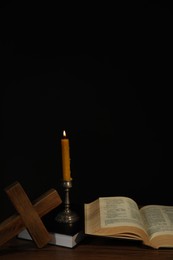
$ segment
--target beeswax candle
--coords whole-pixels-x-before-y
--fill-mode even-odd
[[[70,161],[70,155],[69,140],[66,136],[66,132],[64,130],[63,133],[63,138],[61,140],[62,157],[62,164],[63,180],[66,181],[70,181],[71,179]]]

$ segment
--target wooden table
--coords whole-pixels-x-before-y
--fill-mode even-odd
[[[47,245],[40,249],[35,245],[33,241],[22,240],[17,238],[12,239],[2,246],[0,248],[0,260],[15,260],[13,259],[22,260],[52,260],[56,259],[67,260],[84,260],[88,259],[93,260],[124,260],[122,259],[131,260],[173,260],[173,249],[157,249],[148,248],[144,246],[137,242],[112,239],[105,238],[91,237],[87,237],[79,244],[73,248],[68,248],[51,245]]]

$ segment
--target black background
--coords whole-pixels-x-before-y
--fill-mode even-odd
[[[78,6],[79,10],[72,6],[58,6],[30,3],[13,3],[1,4],[1,83],[2,119],[1,150],[0,203],[1,207],[0,212],[1,220],[10,215],[14,210],[3,189],[16,180],[20,182],[26,191],[29,197],[33,200],[52,187],[57,189],[63,198],[63,193],[61,185],[61,154],[60,141],[64,128],[70,140],[71,166],[73,185],[71,192],[71,201],[76,204],[82,204],[90,201],[100,196],[114,196],[123,195],[131,197],[139,204],[172,204],[172,187],[171,176],[172,172],[171,125],[172,118],[171,111],[171,90],[170,39],[171,35],[170,24],[172,17],[172,11],[170,7],[159,4],[149,4],[143,0],[140,5],[130,8],[123,6],[114,8],[114,12],[110,14],[111,8],[101,10],[94,7]]]

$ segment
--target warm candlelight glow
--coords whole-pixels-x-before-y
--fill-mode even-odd
[[[63,137],[66,137],[66,132],[67,131],[63,130]]]
[[[61,140],[62,156],[62,163],[63,179],[65,181],[70,181],[71,179],[70,162],[70,155],[69,140],[66,135],[65,129],[63,132],[63,138]]]

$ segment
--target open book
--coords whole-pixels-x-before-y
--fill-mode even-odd
[[[173,206],[155,205],[147,205],[139,208],[137,204],[133,199],[127,197],[119,196],[114,197],[102,197],[90,203],[84,203],[85,225],[85,234],[118,238],[124,238],[129,239],[140,240],[144,245],[152,247],[157,249],[163,247],[173,247]]]

